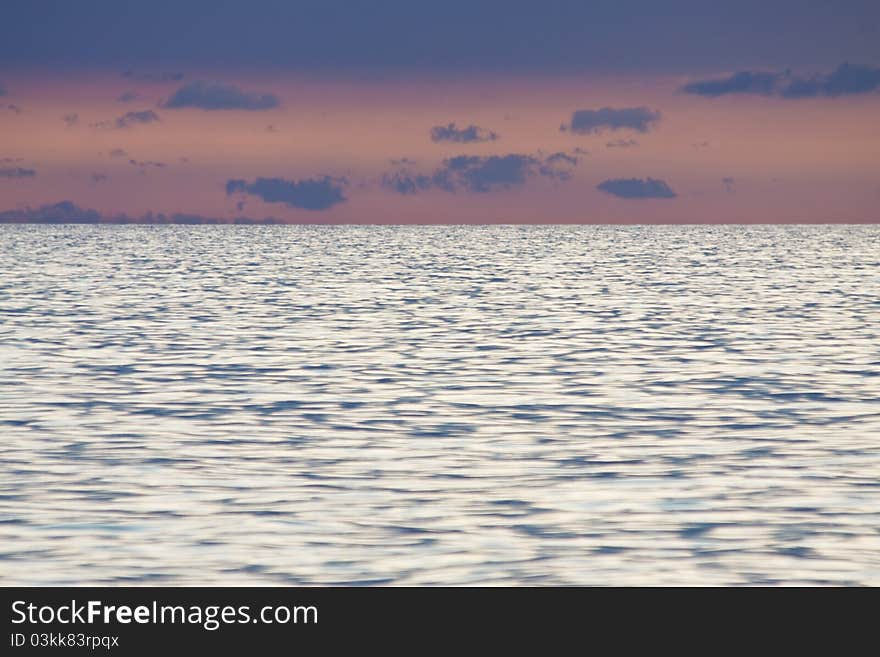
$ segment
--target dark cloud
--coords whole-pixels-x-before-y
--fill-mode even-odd
[[[789,99],[824,97],[834,98],[842,96],[871,93],[880,90],[880,68],[843,63],[830,73],[806,77],[795,75],[789,71],[777,72],[740,71],[727,77],[693,82],[683,86],[680,90],[687,93],[710,97],[715,97],[731,94],[747,94],[769,96],[776,96]]]
[[[608,107],[597,109],[583,109],[574,111],[569,123],[560,126],[560,131],[568,131],[578,134],[589,134],[612,130],[629,129],[644,133],[648,131],[661,117],[661,112],[644,107],[614,108]]]
[[[44,205],[38,208],[31,208],[17,209],[0,212],[0,223],[97,223],[101,221],[101,214],[94,210],[80,208],[70,201],[63,201],[58,203]]]
[[[177,90],[162,106],[171,109],[192,107],[207,110],[245,110],[256,111],[273,109],[280,105],[279,97],[269,93],[260,94],[244,92],[232,85],[220,84],[197,81],[186,85]]]
[[[413,170],[409,160],[402,160],[397,170],[384,174],[381,183],[383,187],[398,194],[411,195],[431,188],[453,193],[459,191],[484,193],[522,186],[530,177],[541,176],[558,180],[568,180],[571,176],[571,170],[579,162],[576,156],[559,152],[545,157],[521,154],[485,156],[473,156],[463,155],[443,160],[442,165],[430,173],[421,173]]]
[[[744,94],[771,95],[775,93],[781,75],[777,73],[746,71],[740,71],[728,77],[694,82],[684,85],[680,90],[686,93],[710,97],[715,97],[730,94]]]
[[[669,199],[677,196],[665,181],[651,178],[642,179],[631,178],[629,179],[609,179],[597,185],[597,189],[621,198],[630,199]]]
[[[141,82],[166,82],[179,81],[184,78],[184,74],[171,72],[155,73],[128,70],[121,73],[122,77]]]
[[[489,131],[472,124],[464,128],[457,128],[454,122],[444,126],[435,126],[431,128],[430,134],[432,142],[445,142],[468,143],[494,141],[500,137],[494,132]]]
[[[140,97],[138,93],[133,91],[126,91],[117,97],[117,101],[125,103],[133,101]]]
[[[790,99],[816,97],[828,97],[835,98],[840,96],[870,93],[880,90],[880,68],[875,68],[844,63],[829,74],[816,76],[808,78],[790,78],[780,91],[782,97]]]
[[[244,217],[230,218],[221,218],[185,213],[173,213],[169,214],[149,212],[134,218],[124,214],[103,214],[94,209],[82,208],[71,201],[66,200],[52,204],[48,204],[35,208],[14,209],[0,212],[0,223],[85,224],[109,223],[114,224],[178,224],[185,225],[208,224],[271,224],[282,223],[273,218],[256,219]]]
[[[37,174],[36,170],[28,168],[14,167],[6,167],[4,168],[0,168],[0,178],[31,178],[36,176]]]
[[[268,203],[281,203],[290,207],[311,210],[325,210],[347,201],[343,188],[347,183],[347,179],[325,176],[300,180],[288,180],[281,178],[258,178],[252,182],[241,179],[229,179],[225,187],[227,195],[242,194],[253,195]]]
[[[104,121],[92,124],[93,127],[104,128],[126,129],[134,126],[159,122],[160,118],[158,114],[152,110],[144,110],[140,111],[132,111],[125,114],[112,121]]]
[[[618,139],[606,143],[606,148],[628,148],[638,146],[639,142],[633,139]]]
[[[78,114],[74,113],[63,115],[62,119],[68,127],[72,127],[78,124],[79,120]]]

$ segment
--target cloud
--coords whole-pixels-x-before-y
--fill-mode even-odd
[[[279,97],[269,93],[264,94],[248,93],[244,92],[232,85],[227,85],[197,81],[186,85],[177,90],[162,106],[171,109],[192,107],[207,110],[243,110],[256,111],[273,109],[280,105]]]
[[[772,72],[741,71],[726,77],[693,82],[680,87],[680,91],[707,97],[715,97],[731,94],[745,94],[771,96],[792,99],[823,97],[836,98],[842,96],[871,93],[880,90],[880,68],[850,64],[845,62],[830,73],[806,77],[794,75],[790,71]]]
[[[597,185],[597,189],[621,198],[630,199],[649,199],[653,198],[662,199],[676,198],[676,194],[665,181],[651,178],[642,179],[632,178],[628,179],[609,179]]]
[[[0,212],[0,223],[83,224],[109,223],[114,224],[182,224],[186,225],[205,224],[271,224],[282,223],[273,218],[256,219],[247,217],[221,218],[185,213],[173,213],[169,214],[149,212],[134,218],[124,214],[103,214],[94,209],[82,208],[71,201],[66,200],[52,204],[48,204],[35,208],[28,207]],[[103,174],[93,174],[99,177]]]
[[[117,128],[126,128],[136,124],[147,124],[160,121],[159,116],[152,110],[144,110],[142,111],[136,111],[128,112],[122,116],[116,119],[115,123]]]
[[[722,177],[722,183],[725,187],[726,191],[733,193],[735,192],[735,188],[736,182],[735,178],[731,177]]]
[[[347,183],[347,179],[324,176],[300,180],[288,180],[281,178],[258,178],[252,182],[241,179],[231,179],[226,182],[226,195],[243,194],[256,196],[267,203],[281,203],[289,207],[315,211],[328,209],[333,206],[347,201],[343,188]]]
[[[152,110],[143,110],[141,111],[134,111],[128,112],[112,121],[104,121],[92,124],[93,127],[104,128],[126,129],[139,124],[147,124],[160,122],[160,118],[158,114]]]
[[[18,209],[0,212],[0,223],[12,223],[16,222],[31,223],[97,223],[101,221],[101,214],[94,210],[80,208],[70,201],[64,201],[54,204],[47,204],[35,209],[31,208]]]
[[[815,97],[828,97],[835,98],[840,96],[870,93],[880,90],[880,68],[875,68],[844,63],[829,74],[804,78],[792,78],[781,90],[782,97],[791,99]]]
[[[154,73],[150,73],[128,70],[121,73],[122,77],[142,82],[162,82],[179,81],[184,78],[184,74],[172,72]]]
[[[606,148],[628,148],[638,146],[639,142],[633,139],[618,139],[606,143]]]
[[[137,161],[133,159],[130,159],[129,162],[130,165],[143,169],[152,167],[153,168],[164,168],[167,166],[166,163],[157,161]]]
[[[464,128],[457,128],[455,123],[453,122],[443,126],[436,126],[432,127],[430,133],[432,141],[436,143],[446,141],[460,143],[469,143],[494,141],[500,138],[495,132],[489,131],[472,124]]]
[[[120,148],[116,148],[109,151],[109,157],[127,157],[128,153],[124,150]]]
[[[91,174],[90,178],[92,182],[97,184],[109,180],[109,176],[107,174],[95,172]]]
[[[116,101],[125,103],[133,101],[140,97],[138,93],[133,91],[126,91],[117,97]]]
[[[79,120],[78,114],[74,113],[63,115],[62,119],[68,127],[72,127],[78,124]]]
[[[523,186],[529,178],[540,176],[558,180],[568,180],[571,176],[571,170],[579,161],[578,157],[560,152],[545,157],[522,154],[483,156],[462,155],[443,160],[442,165],[429,174],[413,171],[410,160],[398,160],[400,168],[384,175],[381,182],[382,187],[402,195],[410,195],[431,189],[437,189],[452,193],[460,191],[479,193],[485,193]]]
[[[23,110],[20,106],[13,104],[5,104],[4,108],[13,113],[17,115],[21,114]]]
[[[36,170],[28,168],[14,167],[6,167],[4,168],[0,168],[0,178],[31,178],[36,176],[37,174]]]
[[[610,130],[629,129],[644,133],[660,120],[661,112],[644,107],[616,108],[604,107],[596,110],[584,109],[574,111],[569,123],[560,126],[560,131],[569,131],[576,134],[592,134]]]
[[[4,158],[0,158],[0,163],[15,163],[22,162],[23,158],[2,157]]]
[[[730,94],[742,94],[771,95],[775,93],[781,75],[777,73],[746,71],[741,71],[724,78],[693,82],[682,86],[680,90],[686,93],[710,97],[715,97]]]

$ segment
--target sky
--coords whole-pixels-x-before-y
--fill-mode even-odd
[[[4,0],[0,8],[0,222],[482,223],[880,223],[880,3],[875,1],[745,0],[735,3],[648,0],[519,2],[480,1],[188,0],[109,1]]]

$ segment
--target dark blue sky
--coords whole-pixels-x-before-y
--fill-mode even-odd
[[[415,0],[336,1],[332,0],[144,0],[136,3],[117,0],[3,0],[0,10],[0,64],[5,67],[193,67],[276,68],[313,72],[490,71],[557,73],[579,71],[693,72],[739,69],[758,66],[826,69],[830,62],[852,61],[880,65],[880,3],[875,0],[742,0],[735,2],[624,0],[528,2],[509,0],[419,2]]]

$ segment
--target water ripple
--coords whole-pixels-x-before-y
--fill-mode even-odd
[[[639,227],[1,226],[0,250],[0,579],[7,584],[850,584],[880,584],[880,226]]]

